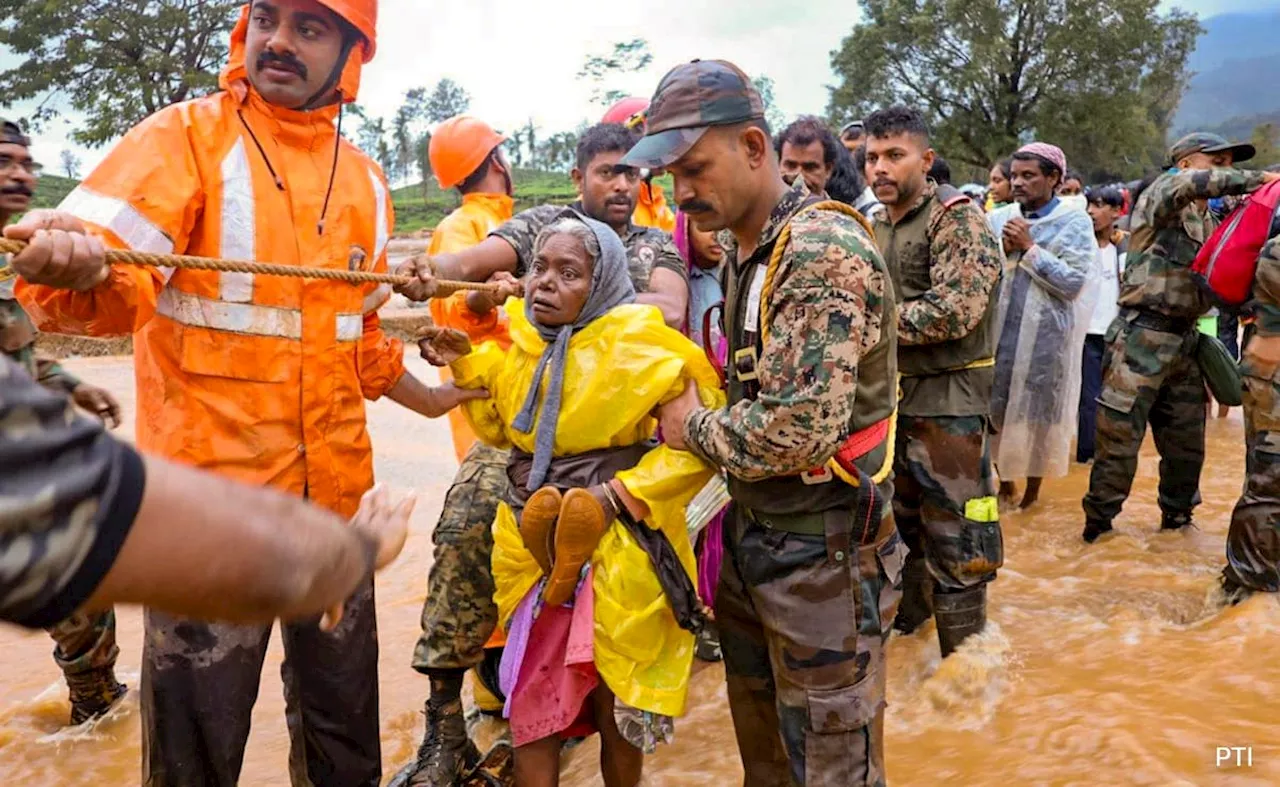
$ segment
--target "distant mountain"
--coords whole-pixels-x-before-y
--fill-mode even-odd
[[[1225,124],[1237,125],[1244,119],[1256,116],[1271,116],[1280,111],[1280,8],[1250,13],[1225,14],[1201,20],[1205,30],[1188,62],[1190,70],[1196,72],[1174,118],[1173,135],[1186,131],[1219,127]]]

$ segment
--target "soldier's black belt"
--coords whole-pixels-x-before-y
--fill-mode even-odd
[[[1144,328],[1161,332],[1176,334],[1185,334],[1195,329],[1196,320],[1185,318],[1176,318],[1145,310],[1136,310],[1136,316],[1131,320],[1131,324]]]

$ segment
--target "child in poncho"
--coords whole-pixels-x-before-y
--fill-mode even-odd
[[[685,506],[711,477],[712,469],[692,454],[654,443],[654,408],[677,397],[691,380],[708,406],[723,406],[716,376],[700,348],[664,324],[658,309],[635,304],[622,242],[608,226],[569,211],[539,235],[523,301],[507,301],[512,346],[508,352],[489,342],[456,361],[437,352],[434,361],[449,360],[457,386],[488,389],[491,398],[470,403],[464,409],[480,440],[512,449],[509,501],[500,507],[494,527],[493,567],[500,621],[509,631],[501,678],[512,728],[517,784],[556,784],[562,740],[599,731],[602,737],[601,767],[607,785],[633,785],[639,780],[644,753],[670,738],[673,718],[683,713],[701,607],[693,588],[694,559],[686,527]]]

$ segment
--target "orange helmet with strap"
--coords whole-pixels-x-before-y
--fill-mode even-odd
[[[378,5],[377,0],[317,0],[322,4],[351,24],[364,38],[364,51],[363,62],[367,63],[372,60],[376,52],[376,29]]]
[[[602,119],[601,123],[616,123],[631,126],[643,125],[643,113],[649,108],[650,100],[639,97],[628,97],[616,103],[606,111]]]
[[[452,188],[463,182],[476,171],[494,149],[506,139],[479,119],[466,115],[459,115],[442,122],[431,136],[428,149],[428,156],[433,173],[442,189]]]

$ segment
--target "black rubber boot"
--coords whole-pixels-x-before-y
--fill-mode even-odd
[[[1250,597],[1254,591],[1237,582],[1231,578],[1224,572],[1220,577],[1220,584],[1223,592],[1226,605],[1233,606]]]
[[[923,558],[917,559],[909,557],[902,574],[903,584],[903,593],[893,625],[896,630],[905,635],[911,634],[933,616],[933,581],[928,571],[926,562]]]
[[[1161,531],[1166,531],[1177,530],[1185,527],[1194,526],[1191,513],[1189,512],[1172,513],[1164,512],[1162,514]]]
[[[479,750],[468,737],[462,702],[460,695],[464,671],[438,678],[433,676],[431,680],[432,692],[425,706],[426,724],[424,739],[417,753],[416,759],[398,773],[389,783],[389,787],[456,787],[461,783],[463,776],[476,767],[481,758]]]
[[[1110,522],[1104,522],[1091,520],[1087,520],[1082,535],[1083,540],[1087,543],[1091,544],[1095,542],[1103,535],[1112,531],[1112,526]]]
[[[76,726],[103,715],[125,695],[127,687],[117,681],[113,668],[99,668],[65,676],[69,689],[69,697],[71,705],[70,724]]]
[[[962,642],[970,636],[979,633],[984,629],[986,621],[986,584],[956,593],[937,593],[934,597],[935,613],[941,654],[944,659],[957,649]]]
[[[722,661],[723,657],[718,630],[713,622],[708,621],[700,633],[696,635],[695,644],[695,657],[703,662],[714,663]]]

